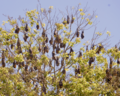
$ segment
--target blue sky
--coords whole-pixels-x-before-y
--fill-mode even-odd
[[[109,31],[111,32],[111,36],[114,36],[110,39],[111,47],[115,46],[115,44],[119,42],[120,38],[120,0],[40,0],[41,4],[43,8],[49,8],[49,6],[53,6],[54,10],[57,9],[61,9],[64,13],[67,6],[70,7],[77,6],[80,2],[81,4],[81,8],[83,8],[87,5],[89,9],[90,14],[91,12],[96,10],[96,15],[98,15],[97,21],[100,23],[97,25],[97,29],[96,32],[101,31],[102,31],[106,28],[105,32]],[[8,15],[14,18],[15,19],[17,19],[19,16],[20,14],[23,18],[25,15],[26,9],[31,10],[36,9],[38,4],[37,0],[0,0],[0,27],[2,27],[2,21],[6,21],[7,19],[7,17],[3,16],[3,14]],[[83,42],[82,40],[82,44],[84,41],[90,40],[92,35],[94,31],[94,28],[89,29],[91,30],[85,30],[85,37]],[[100,38],[103,39],[103,38],[104,37]],[[7,29],[9,29],[8,27]]]
[[[95,31],[102,31],[106,28],[105,32],[109,31],[111,32],[111,36],[113,36],[110,40],[111,46],[114,46],[120,39],[119,40],[120,30],[120,23],[119,25],[120,19],[120,13],[119,9],[120,9],[119,3],[120,5],[120,0],[40,0],[41,4],[43,8],[49,8],[49,6],[53,6],[55,10],[56,9],[61,9],[64,13],[67,6],[70,7],[77,6],[80,2],[81,4],[81,8],[84,8],[88,2],[88,5],[87,5],[90,11],[88,12],[92,13],[91,12],[96,10],[96,12],[98,16],[97,21],[100,23],[97,26],[97,30]],[[16,19],[17,19],[19,15],[23,16],[24,18],[26,10],[26,9],[31,10],[36,9],[38,4],[37,0],[1,0],[0,3],[0,26],[2,26],[2,21],[6,21],[8,19],[2,14],[8,15]],[[90,39],[94,30],[94,28],[85,31],[85,41]]]
[[[110,40],[110,47],[112,47],[120,41],[120,8],[120,0],[41,0],[40,3],[41,1],[42,8],[49,8],[49,6],[53,6],[54,10],[56,9],[59,10],[59,9],[64,12],[65,12],[66,7],[70,7],[77,6],[80,2],[81,4],[81,8],[84,8],[86,5],[86,3],[89,9],[90,14],[91,12],[96,11],[96,15],[98,15],[97,21],[100,23],[97,25],[97,29],[96,32],[100,32],[104,30],[106,28],[105,32],[110,31],[111,33],[112,38]],[[15,19],[17,19],[19,16],[20,14],[23,18],[25,15],[26,9],[31,10],[36,9],[38,4],[37,0],[1,0],[0,3],[0,28],[2,25],[2,21],[6,21],[7,19],[7,17],[3,16],[3,14],[8,15],[14,18]],[[94,31],[94,28],[92,28],[88,30],[83,31],[85,32],[85,37],[83,41],[81,42],[84,43],[86,41],[91,39],[93,37],[91,37]],[[103,38],[105,36],[101,37],[101,41]],[[79,49],[81,46],[80,44]],[[9,29],[9,28],[10,27],[6,28]]]

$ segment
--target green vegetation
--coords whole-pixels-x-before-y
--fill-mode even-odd
[[[40,10],[32,10],[26,12],[26,19],[21,17],[17,20],[12,19],[9,15],[7,21],[3,21],[3,27],[0,27],[0,48],[1,56],[0,79],[0,96],[99,96],[97,95],[104,96],[120,96],[120,70],[119,66],[120,62],[120,51],[117,45],[107,50],[108,46],[106,44],[111,32],[107,31],[106,38],[101,40],[100,38],[104,32],[94,32],[92,38],[90,42],[85,42],[81,48],[81,42],[85,37],[84,33],[86,28],[96,27],[94,21],[98,18],[93,12],[91,16],[89,12],[88,14],[87,8],[82,9],[79,4],[77,7],[72,9],[67,15],[61,12],[62,16],[61,17],[57,15],[52,13],[54,9],[51,5],[48,10],[44,9],[40,7]],[[7,22],[12,28],[9,31],[4,28]],[[73,50],[77,47],[76,46],[80,48],[77,50]],[[98,40],[99,38],[99,42],[95,42]]]

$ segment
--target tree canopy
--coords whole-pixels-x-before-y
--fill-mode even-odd
[[[120,96],[120,66],[119,68],[120,60],[120,54],[119,41],[115,46],[108,49],[109,46],[107,45],[111,35],[109,31],[105,32],[105,31],[101,32],[96,32],[96,23],[97,24],[96,20],[97,16],[95,12],[89,13],[86,7],[82,9],[79,5],[74,8],[67,9],[65,13],[59,10],[59,15],[55,12],[53,12],[53,6],[51,6],[47,9],[42,8],[40,2],[38,2],[40,8],[34,9],[35,10],[26,11],[25,17],[21,17],[20,15],[18,19],[14,19],[8,15],[8,20],[3,22],[3,27],[0,27],[0,50],[1,56],[0,79],[0,95],[3,96],[74,96],[116,96]],[[87,29],[92,28],[90,27],[94,27],[95,29],[93,33],[93,37],[91,37],[91,41],[86,41],[81,47],[81,42],[85,37],[85,33]],[[11,27],[10,31],[6,29],[6,24],[7,22]],[[107,33],[106,38],[102,39],[100,38],[105,34],[103,33]]]

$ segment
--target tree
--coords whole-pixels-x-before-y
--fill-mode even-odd
[[[57,18],[62,18],[57,15],[52,13],[53,6],[50,6],[48,10],[43,9],[40,4],[40,10],[32,10],[26,12],[26,20],[20,16],[17,21],[8,16],[8,21],[4,22],[2,26],[5,26],[5,23],[9,23],[12,27],[10,31],[0,28],[1,60],[0,77],[0,83],[1,87],[0,94],[9,96],[10,95],[24,95],[31,96],[35,95],[46,96],[52,96],[54,95],[59,96],[63,95],[68,96],[87,96],[106,95],[111,96],[116,95],[120,95],[120,71],[119,66],[120,62],[119,57],[120,59],[120,50],[118,50],[117,46],[110,48],[112,49],[107,49],[106,43],[109,38],[110,32],[107,32],[107,37],[103,40],[96,42],[103,34],[99,32],[95,33],[96,29],[95,17],[95,12],[91,15],[87,13],[86,7],[83,9],[79,9],[79,4],[75,10],[74,8],[70,15],[67,8],[67,15],[60,11],[63,16],[63,20],[62,21]],[[85,39],[84,33],[86,28],[91,28],[91,26],[95,28],[90,44],[86,43],[78,50],[76,51],[73,49],[80,44],[81,44],[81,40]],[[69,69],[75,72],[68,74],[70,72]],[[21,33],[24,37],[19,37]],[[109,64],[108,58],[110,58],[110,62]]]

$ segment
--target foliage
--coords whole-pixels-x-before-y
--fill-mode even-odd
[[[80,8],[80,4],[76,9],[71,9],[73,10],[71,14],[64,15],[63,19],[59,21],[56,14],[52,15],[53,7],[54,6],[50,6],[48,10],[41,8],[40,4],[40,10],[32,10],[26,12],[26,19],[19,17],[19,19],[15,20],[8,16],[8,21],[3,21],[3,27],[8,23],[13,27],[9,30],[11,31],[6,30],[2,27],[0,27],[0,45],[1,57],[0,80],[0,95],[2,96],[6,95],[7,96],[14,96],[18,95],[21,96],[25,95],[30,96],[38,96],[36,95],[45,96],[54,96],[52,95],[59,96],[95,96],[99,95],[106,96],[120,96],[120,71],[119,67],[120,61],[120,51],[117,46],[107,49],[106,43],[111,33],[107,30],[107,37],[99,42],[95,42],[102,36],[102,32],[94,32],[93,36],[90,42],[84,43],[80,50],[74,51],[75,46],[81,44],[81,41],[85,38],[84,34],[85,28],[90,28],[96,26],[94,21],[97,17],[94,12],[91,16],[87,11],[85,7],[85,9]],[[24,37],[19,37],[21,33]]]

